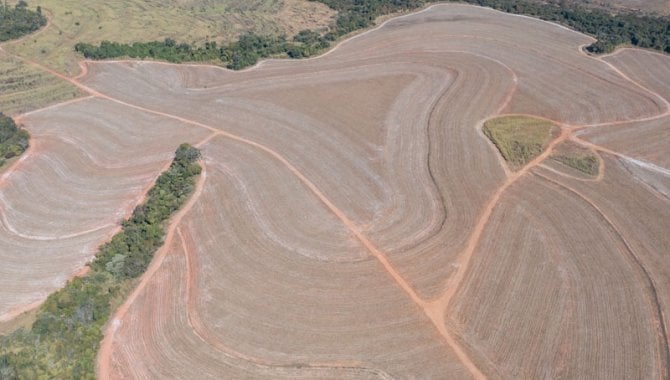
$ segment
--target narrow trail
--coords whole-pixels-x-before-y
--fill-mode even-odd
[[[198,178],[193,193],[185,205],[172,217],[162,246],[155,254],[149,266],[142,276],[139,283],[130,295],[109,320],[99,351],[97,364],[98,377],[102,379],[110,379],[110,371],[111,351],[114,334],[120,322],[136,299],[143,291],[146,286],[160,266],[171,246],[175,233],[176,228],[183,217],[188,213],[199,198],[203,190],[207,178],[206,167],[203,161],[199,161],[202,171]]]
[[[469,267],[476,248],[495,208],[504,192],[533,168],[538,165],[552,153],[554,147],[567,139],[570,134],[569,127],[560,124],[561,130],[559,136],[552,140],[544,151],[520,170],[513,172],[491,197],[481,213],[477,223],[471,233],[464,251],[459,254],[456,260],[457,270],[447,281],[444,292],[437,298],[427,303],[428,308],[432,317],[442,325],[446,325],[446,313],[451,301],[462,284]]]
[[[567,127],[556,121],[552,121],[561,127],[561,135],[552,141],[544,152],[525,167],[511,175],[506,181],[494,194],[483,211],[475,228],[469,239],[466,249],[457,260],[458,270],[447,282],[446,290],[437,300],[424,301],[388,260],[387,256],[378,249],[345,214],[330,201],[316,186],[293,165],[277,152],[266,146],[256,142],[193,120],[129,103],[104,94],[85,85],[77,80],[49,69],[37,63],[28,61],[28,63],[47,71],[69,82],[91,95],[141,111],[165,117],[209,130],[213,132],[206,140],[210,140],[216,136],[222,136],[254,147],[272,156],[283,164],[336,216],[379,262],[393,280],[425,314],[460,361],[477,380],[487,378],[479,369],[446,327],[445,314],[450,303],[462,283],[479,240],[496,204],[505,190],[536,165],[550,155],[556,145],[569,137],[570,131],[595,126],[618,124],[618,121],[577,127]],[[100,373],[109,373],[108,358],[100,361]],[[109,355],[111,342],[106,337],[103,344],[105,355]],[[662,117],[658,115],[644,118],[644,120]],[[127,310],[120,310],[123,316]],[[639,120],[627,120],[633,122]]]
[[[437,324],[440,319],[434,319],[426,304],[409,284],[392,265],[384,254],[376,248],[352,221],[323,194],[314,184],[286,159],[278,153],[262,144],[207,125],[193,120],[135,105],[109,96],[91,88],[72,78],[48,68],[38,63],[19,57],[22,60],[28,64],[46,71],[72,84],[90,95],[145,112],[165,117],[212,131],[219,135],[241,142],[259,149],[269,154],[283,164],[332,212],[368,250],[379,262],[397,284],[426,315],[444,340],[471,374],[477,379],[482,379],[486,378],[447,330],[443,324]],[[111,349],[111,341],[115,325],[113,321],[121,319],[134,299],[138,297],[139,291],[146,286],[146,281],[143,280],[130,297],[119,309],[109,326],[102,343],[100,352],[99,371],[101,378],[109,379],[109,357]],[[153,275],[158,266],[153,264],[162,262],[165,252],[161,249],[145,274]],[[166,238],[165,247],[174,233],[175,222],[173,222]],[[215,136],[210,134],[209,139]],[[193,204],[189,204],[189,210]]]
[[[303,369],[305,368],[317,370],[342,370],[369,373],[373,374],[382,379],[392,379],[392,376],[382,370],[363,366],[358,362],[345,361],[341,362],[328,362],[316,363],[304,362],[281,364],[272,362],[261,358],[249,356],[223,344],[218,340],[210,339],[205,325],[201,320],[195,304],[196,294],[196,272],[194,262],[196,258],[189,240],[185,237],[181,227],[177,227],[177,232],[186,263],[186,307],[187,322],[194,334],[204,343],[212,347],[225,356],[235,359],[244,361],[258,367],[271,368]]]
[[[571,187],[535,171],[531,174],[533,174],[559,187],[564,189],[580,198],[596,211],[618,238],[625,248],[628,257],[638,270],[646,286],[649,290],[649,302],[654,321],[653,325],[657,327],[658,331],[656,335],[659,347],[659,356],[657,364],[657,370],[659,375],[659,379],[666,379],[670,376],[668,372],[670,368],[670,350],[668,338],[668,330],[659,299],[656,285],[652,277],[621,231],[616,225],[596,203],[578,191]]]

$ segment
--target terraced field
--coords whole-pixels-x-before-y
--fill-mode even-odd
[[[90,97],[27,114],[21,119],[36,139],[30,154],[5,175],[1,193],[5,234],[42,254],[26,257],[22,247],[2,254],[17,265],[4,267],[0,306],[6,315],[40,298],[90,257],[92,246],[112,233],[115,222],[131,209],[179,142],[188,141],[202,148],[205,168],[192,200],[172,222],[164,245],[129,299],[118,310],[106,332],[98,362],[100,378],[349,378],[667,378],[670,359],[665,315],[670,312],[670,236],[669,115],[670,57],[626,49],[604,58],[587,57],[579,48],[593,39],[553,24],[466,5],[435,5],[419,13],[392,19],[376,29],[353,38],[321,57],[299,61],[270,60],[239,73],[215,67],[138,62],[86,62],[85,76],[64,79]],[[481,130],[486,121],[505,115],[546,119],[556,128],[543,151],[513,171]],[[558,154],[596,157],[597,171],[590,176],[555,161]],[[60,257],[58,265],[42,265],[45,253]],[[58,219],[52,226],[38,222]]]

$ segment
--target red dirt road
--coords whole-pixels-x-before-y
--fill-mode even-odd
[[[597,62],[607,65],[615,75],[632,86],[636,91],[640,91],[659,101],[666,109],[660,113],[602,122],[568,123],[552,120],[560,129],[560,135],[550,142],[546,150],[517,173],[504,169],[506,177],[499,187],[491,190],[491,195],[480,210],[463,248],[454,261],[455,270],[444,282],[443,290],[435,297],[424,297],[413,282],[394,261],[392,256],[369,237],[364,227],[349,215],[304,171],[279,150],[269,145],[209,124],[139,104],[108,94],[84,84],[80,80],[88,75],[87,62],[82,63],[82,73],[75,78],[71,78],[46,68],[35,62],[26,62],[71,83],[91,96],[107,100],[136,110],[186,123],[213,132],[196,145],[201,146],[218,136],[237,141],[271,157],[282,165],[296,178],[330,211],[379,263],[381,268],[430,321],[440,339],[455,355],[472,377],[482,379],[487,377],[477,352],[467,352],[448,328],[447,319],[452,301],[461,290],[485,230],[497,206],[508,190],[522,178],[531,173],[547,179],[533,170],[542,164],[560,143],[569,140],[598,152],[626,158],[627,156],[577,137],[576,132],[589,128],[655,120],[670,115],[670,102],[659,94],[646,87],[603,59],[590,57]],[[180,220],[188,214],[202,192],[207,177],[204,169],[193,195],[187,203],[171,221],[165,243],[131,295],[117,311],[111,320],[100,350],[98,368],[99,376],[104,379],[110,378],[113,370],[110,366],[114,333],[132,304],[158,270],[167,252],[173,244],[175,232],[187,257],[188,273],[187,287],[189,296],[187,315],[191,326],[200,338],[225,353],[258,364],[269,365],[273,363],[237,351],[208,338],[191,300],[190,292],[194,289],[194,272],[191,267],[189,243],[179,227]],[[502,61],[488,57],[479,57],[496,61],[509,71],[514,85],[504,97],[494,116],[500,115],[510,108],[524,107],[524,103],[514,103],[528,89],[518,84],[524,77]],[[667,375],[664,366],[670,363],[665,322],[660,304],[656,298],[654,321],[660,325],[659,338],[662,356],[657,359],[658,373]],[[651,288],[655,289],[654,281],[616,226],[595,203],[576,192],[591,205],[617,233],[627,248],[630,256],[635,258],[641,272],[646,274],[646,280]],[[314,366],[346,366],[352,363],[321,363]],[[8,171],[16,170],[19,165],[19,160]],[[443,50],[450,53],[458,52],[470,54],[466,51]],[[10,175],[6,173],[0,180],[0,185]],[[339,45],[326,54],[330,54],[344,45]],[[597,179],[602,179],[603,167]]]

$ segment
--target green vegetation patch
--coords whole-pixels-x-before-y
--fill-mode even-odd
[[[283,55],[293,58],[307,57],[319,52],[330,46],[330,41],[334,40],[335,36],[331,34],[324,35],[308,30],[302,30],[290,42],[283,36],[262,36],[250,33],[241,35],[237,41],[218,47],[216,42],[207,42],[202,46],[193,46],[186,43],[178,43],[172,39],[168,38],[163,41],[143,42],[137,42],[130,44],[103,41],[98,45],[79,43],[75,45],[75,50],[87,58],[96,60],[122,57],[141,58],[139,59],[150,58],[176,63],[187,62],[219,61],[227,63],[228,68],[237,70],[254,65],[261,58]]]
[[[15,123],[13,119],[0,112],[0,166],[5,164],[6,160],[20,155],[29,147],[29,135],[27,131],[18,127]]]
[[[551,158],[552,159],[591,177],[593,177],[597,175],[599,171],[599,161],[595,154],[588,149],[583,148],[571,142],[559,144]]]
[[[514,169],[519,169],[541,154],[552,137],[553,124],[549,121],[523,116],[505,116],[497,118],[491,119],[484,124],[483,131],[486,136],[493,142],[509,165]]]
[[[23,36],[31,33],[46,25],[47,19],[42,15],[41,8],[38,6],[35,11],[29,10],[26,1],[20,1],[12,8],[5,3],[0,5],[0,42],[19,38]]]
[[[170,216],[185,203],[195,187],[195,178],[202,170],[197,162],[201,152],[187,144],[183,144],[178,148],[170,168],[159,177],[147,197],[146,201],[135,209],[131,218],[123,222],[123,230],[100,248],[87,275],[69,281],[65,287],[49,296],[37,312],[35,321],[29,330],[21,329],[0,338],[0,379],[39,379],[43,378],[74,379],[95,379],[95,360],[103,334],[103,329],[119,299],[125,299],[132,289],[131,283],[145,271],[158,248],[162,245],[165,233],[164,229]]]

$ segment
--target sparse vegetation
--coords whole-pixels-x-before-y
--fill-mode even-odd
[[[552,135],[552,130],[553,124],[548,121],[522,116],[504,116],[499,118],[491,119],[485,123],[483,129],[484,134],[494,143],[502,155],[512,168],[517,169],[522,167],[540,154],[544,150]]]
[[[4,165],[6,160],[20,155],[28,148],[29,142],[29,136],[28,132],[18,127],[15,123],[13,119],[0,112],[0,166]]]
[[[597,176],[599,169],[599,161],[593,152],[574,143],[566,142],[559,145],[555,150],[551,158],[556,161],[571,168],[575,169],[589,176]]]
[[[8,115],[15,115],[46,106],[53,103],[78,97],[82,94],[76,87],[46,72],[26,64],[18,59],[0,53],[0,109]]]
[[[129,284],[143,273],[158,248],[162,245],[165,224],[172,214],[183,204],[194,189],[195,179],[202,169],[197,162],[201,153],[190,145],[182,144],[176,152],[173,162],[168,170],[159,177],[144,203],[136,208],[131,218],[123,222],[123,230],[108,243],[102,246],[94,261],[90,264],[91,270],[87,275],[72,280],[61,290],[49,296],[37,312],[36,319],[30,330],[21,329],[5,337],[0,337],[0,378],[7,379],[68,378],[93,379],[95,375],[95,358],[103,335],[101,330],[109,318],[116,299],[125,298],[130,288]]]
[[[41,7],[38,6],[35,11],[30,10],[27,3],[21,0],[13,7],[8,6],[5,1],[5,4],[0,3],[0,41],[5,41],[15,39],[31,33],[46,25],[47,20],[42,14]]]
[[[554,159],[587,175],[594,176],[598,173],[598,166],[599,166],[597,158],[595,156],[591,155],[579,157],[562,155],[554,156]]]

